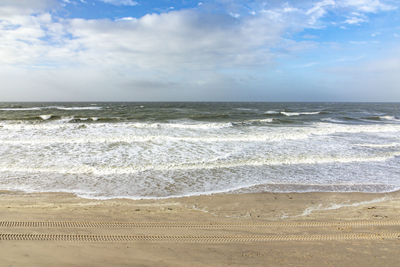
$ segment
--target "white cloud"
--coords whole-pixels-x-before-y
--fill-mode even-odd
[[[400,92],[399,88],[400,80],[399,72],[400,74],[400,47],[391,49],[384,54],[372,59],[361,58],[350,62],[346,61],[344,65],[327,69],[328,74],[336,77],[334,87],[331,89],[339,92],[343,91],[342,95],[352,94],[354,99],[358,100],[357,96],[361,95],[364,101],[395,101],[400,99]]]
[[[80,59],[90,63],[129,64],[141,68],[164,68],[169,70],[179,68],[213,69],[217,67],[228,67],[242,65],[257,65],[264,64],[272,58],[269,49],[279,41],[284,28],[279,24],[273,22],[266,16],[253,17],[242,20],[238,23],[229,15],[200,14],[190,11],[178,11],[161,14],[150,14],[138,19],[131,18],[117,21],[105,20],[91,20],[75,19],[70,21],[69,32],[76,38],[69,43],[81,46],[84,52],[79,55]]]
[[[359,24],[365,22],[367,22],[368,21],[366,17],[362,16],[353,16],[351,17],[350,17],[344,21],[344,23],[349,24]]]
[[[311,8],[306,11],[306,15],[310,16],[309,17],[309,24],[314,25],[319,19],[325,15],[327,11],[326,10],[336,4],[334,0],[323,0],[319,2],[317,2],[315,3],[312,8]]]
[[[321,21],[332,8],[349,8],[345,15],[347,24],[358,24],[368,19],[364,13],[383,11],[388,8],[377,4],[371,9],[366,8],[361,2],[324,0],[302,7],[285,4],[275,7],[265,8],[251,14],[242,12],[235,15],[207,12],[198,9],[173,11],[159,14],[148,14],[140,18],[127,17],[114,20],[108,19],[57,19],[48,9],[56,4],[50,0],[25,0],[17,1],[5,0],[0,2],[0,75],[2,95],[15,95],[14,99],[2,99],[7,100],[35,100],[35,88],[40,88],[42,100],[72,100],[77,97],[82,100],[96,99],[101,100],[111,100],[115,96],[128,96],[149,100],[160,100],[169,97],[190,95],[201,97],[202,93],[226,94],[237,89],[240,71],[235,71],[235,75],[228,75],[229,71],[242,69],[264,71],[275,64],[275,59],[284,55],[295,55],[302,51],[315,48],[317,44],[311,41],[301,42],[289,39],[292,32],[300,32],[304,29],[321,27]],[[113,4],[132,4],[136,1],[125,1],[103,0]],[[310,67],[316,64],[313,62],[302,67]],[[306,34],[303,38],[314,38]],[[160,98],[151,99],[152,94]],[[112,89],[117,92],[109,93]]]
[[[284,26],[272,20],[266,15],[254,16],[238,20],[226,14],[200,14],[192,9],[159,14],[150,14],[138,19],[134,18],[120,20],[98,19],[100,20],[68,19],[55,20],[51,14],[46,12],[35,14],[0,16],[0,78],[2,82],[2,100],[74,100],[74,98],[104,100],[111,99],[110,90],[117,90],[119,95],[127,95],[150,99],[149,90],[143,90],[159,86],[156,96],[158,100],[164,99],[174,90],[181,90],[171,96],[171,101],[176,95],[184,96],[185,90],[199,90],[199,94],[212,90],[230,90],[236,87],[228,81],[229,77],[220,73],[223,69],[262,66],[271,62],[274,56],[270,49],[280,41]],[[12,95],[16,98],[6,99],[6,95]],[[196,92],[192,91],[191,95],[195,96]],[[166,87],[172,89],[167,92]],[[41,93],[35,94],[38,89]]]
[[[344,7],[349,7],[354,8],[359,11],[369,13],[375,13],[379,11],[387,11],[396,9],[396,7],[382,2],[379,0],[341,0],[338,4]]]
[[[134,6],[138,5],[138,2],[131,0],[99,0],[105,3],[114,5],[119,6]]]
[[[5,17],[21,15],[29,15],[35,12],[41,12],[46,9],[56,6],[57,4],[56,0],[17,0],[19,1],[11,0],[0,0],[0,19]]]

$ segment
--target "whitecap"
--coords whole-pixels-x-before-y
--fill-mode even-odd
[[[344,163],[378,162],[386,161],[395,157],[400,156],[400,152],[392,152],[369,157],[358,156],[354,157],[311,157],[305,158],[301,157],[297,158],[287,158],[275,159],[265,158],[241,160],[206,162],[207,161],[199,162],[185,163],[181,164],[177,163],[172,164],[142,165],[115,168],[106,166],[99,166],[77,165],[69,167],[36,167],[14,166],[7,165],[0,166],[0,171],[5,172],[38,173],[80,174],[86,174],[99,176],[108,175],[115,175],[141,173],[147,171],[171,171],[182,170],[186,171],[191,170],[208,170],[226,168],[235,168],[247,166],[274,166],[297,165],[310,165],[321,164]]]
[[[239,107],[241,108],[235,108],[236,110],[243,111],[258,111],[258,109],[250,108],[245,108]]]
[[[320,114],[320,111],[314,112],[282,112],[284,111],[280,112],[282,115],[289,116],[293,116],[308,115],[315,115]]]
[[[30,108],[0,108],[1,111],[33,111],[40,110],[43,108],[39,107],[32,107]]]
[[[265,119],[258,119],[248,120],[244,122],[247,123],[245,122],[255,123],[271,123],[275,120],[272,118],[269,118]]]
[[[69,122],[73,120],[74,120],[74,116],[64,116],[58,121],[61,122]]]
[[[43,109],[49,109],[66,110],[101,110],[102,108],[103,107],[93,106],[88,106],[74,107],[56,106],[46,106],[48,107],[43,107]]]
[[[400,146],[400,143],[395,143],[379,144],[373,144],[366,143],[362,144],[356,144],[356,146],[366,147],[377,148],[382,148],[395,147]]]
[[[51,118],[53,116],[49,114],[45,114],[47,115],[40,115],[39,117],[43,120],[47,120]]]
[[[229,122],[225,123],[190,123],[182,122],[160,123],[145,123],[139,122],[137,123],[130,123],[131,128],[132,127],[139,128],[168,128],[189,129],[197,129],[201,130],[218,129],[227,128],[232,127],[232,123]]]
[[[399,121],[396,117],[387,115],[385,116],[379,116],[380,119],[387,120],[395,121]]]

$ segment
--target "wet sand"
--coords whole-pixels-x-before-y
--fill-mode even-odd
[[[386,266],[395,266],[399,264],[400,236],[400,192],[381,194],[343,193],[300,193],[278,194],[269,193],[247,194],[219,194],[207,196],[153,200],[129,200],[125,199],[103,200],[82,199],[71,194],[55,193],[28,194],[20,192],[1,191],[0,196],[0,206],[1,226],[0,257],[4,266],[43,266],[47,265],[66,266],[206,266],[243,265],[270,266],[320,266],[324,264],[330,266],[344,265],[367,266],[382,264]],[[35,225],[29,222],[60,222],[56,224]],[[128,242],[117,238],[131,238]],[[19,224],[11,222],[25,222]]]

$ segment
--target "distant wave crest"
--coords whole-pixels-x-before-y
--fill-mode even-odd
[[[91,106],[73,107],[55,106],[46,106],[44,107],[38,107],[20,108],[0,108],[0,111],[37,111],[49,109],[64,110],[101,110],[102,108],[103,107],[95,106]]]
[[[282,112],[284,111],[280,112],[282,115],[289,116],[294,116],[309,115],[315,115],[320,114],[320,111],[312,112]]]

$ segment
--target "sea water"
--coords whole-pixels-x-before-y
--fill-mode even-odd
[[[155,198],[196,195],[224,192],[295,192],[328,191],[386,192],[400,189],[400,104],[391,103],[148,103],[0,103],[0,190],[20,190],[28,192],[70,192],[86,198]]]

